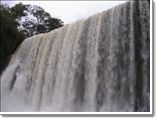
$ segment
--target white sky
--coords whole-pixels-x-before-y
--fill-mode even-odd
[[[3,0],[3,3],[6,3],[12,6],[20,2],[22,2],[24,4],[28,4],[41,6],[46,12],[50,13],[52,17],[60,18],[64,23],[64,24],[68,24],[75,21],[79,19],[86,18],[96,13],[101,12],[105,10],[113,7],[119,4],[126,2],[126,1],[107,1],[43,1],[45,0],[41,1],[7,1]]]

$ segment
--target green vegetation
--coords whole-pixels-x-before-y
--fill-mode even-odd
[[[11,56],[15,51],[16,49],[21,43],[25,38],[41,33],[43,33],[48,32],[52,30],[60,27],[63,26],[63,22],[60,19],[56,18],[52,18],[50,14],[44,11],[44,9],[38,6],[26,5],[19,3],[12,7],[7,6],[9,5],[5,5],[1,4],[0,6],[1,22],[1,32],[0,51],[0,73],[2,72],[8,63],[9,60]]]

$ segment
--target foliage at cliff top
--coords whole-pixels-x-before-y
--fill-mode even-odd
[[[37,34],[42,33],[48,32],[52,30],[63,26],[63,21],[57,18],[50,17],[52,16],[42,8],[40,6],[30,5],[25,5],[21,3],[19,3],[12,7],[9,7],[6,3],[5,5],[3,4],[0,5],[0,11],[1,17],[0,15],[1,21],[1,33],[0,52],[0,74],[7,64],[11,56],[22,41],[26,38]]]

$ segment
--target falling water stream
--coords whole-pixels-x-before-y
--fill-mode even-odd
[[[150,111],[150,57],[149,10],[149,1],[140,1],[136,2],[130,1],[110,9],[101,13],[96,14],[86,19],[79,20],[71,24],[66,25],[60,28],[47,33],[41,34],[25,39],[13,55],[7,67],[1,76],[1,111],[5,112],[6,111],[17,112],[21,111],[25,112],[34,111],[46,111],[83,112],[96,111],[107,112]]]

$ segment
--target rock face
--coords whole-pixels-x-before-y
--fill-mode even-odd
[[[90,17],[85,20],[81,20],[45,34],[40,34],[24,40],[24,41],[14,54],[8,66],[1,76],[1,85],[2,111],[69,111],[101,111],[108,112],[117,111],[115,112],[124,111],[150,111],[150,56],[149,11],[149,2],[143,1],[135,2],[131,1]]]

